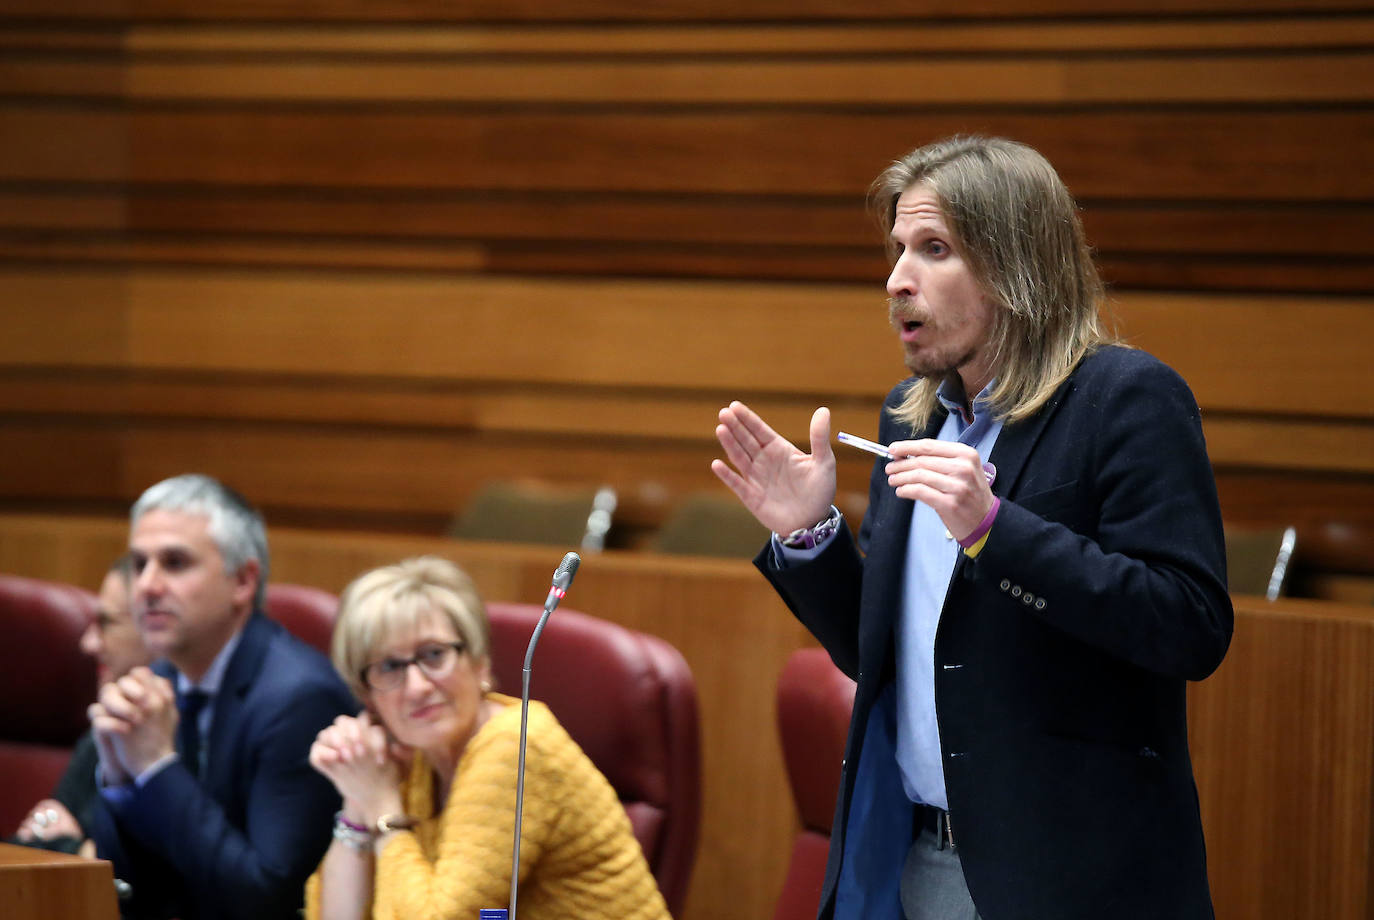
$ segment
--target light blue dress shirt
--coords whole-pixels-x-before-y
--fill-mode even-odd
[[[932,508],[916,501],[913,513],[903,575],[902,599],[896,629],[896,756],[905,792],[912,801],[948,810],[934,694],[934,641],[944,601],[961,548]],[[949,413],[936,439],[954,441],[974,447],[986,464],[1003,424],[993,416],[988,398],[996,383],[994,379],[973,399],[973,420],[964,419],[960,405],[942,384],[937,396]],[[795,565],[818,556],[829,540],[809,550],[784,547],[776,533],[773,537],[774,558],[780,566]]]
[[[934,678],[935,674],[934,645],[940,615],[961,547],[932,508],[918,501],[913,512],[903,576],[902,598],[896,630],[897,718],[896,755],[905,791],[911,801],[948,809],[935,704]],[[993,417],[988,399],[994,380],[973,401],[973,421],[966,421],[958,403],[950,399],[943,384],[938,399],[950,411],[936,438],[973,446],[986,463],[1003,425]]]

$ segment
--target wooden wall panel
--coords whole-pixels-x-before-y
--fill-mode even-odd
[[[0,360],[9,365],[53,365],[68,336],[76,362],[137,370],[619,387],[634,390],[712,390],[879,397],[903,375],[878,284],[829,286],[674,281],[456,277],[409,274],[111,269],[79,271],[0,271],[0,295],[23,336],[0,346]],[[1108,317],[1125,341],[1158,355],[1187,378],[1204,410],[1367,420],[1374,416],[1374,397],[1366,368],[1374,308],[1368,299],[1124,292],[1114,297]],[[831,365],[822,381],[794,373],[797,368]]]
[[[1207,840],[1211,882],[1218,916],[1274,920],[1356,920],[1367,917],[1371,904],[1369,866],[1374,829],[1374,611],[1367,607],[1236,597],[1237,629],[1228,657],[1214,676],[1189,688],[1190,742]],[[775,733],[774,686],[787,654],[811,642],[749,564],[610,552],[586,556],[567,605],[668,639],[683,652],[697,680],[702,715],[704,804],[701,844],[686,916],[750,919],[770,915],[796,828]],[[336,590],[368,567],[429,551],[452,558],[469,569],[486,597],[505,601],[542,598],[559,550],[405,537],[273,529],[273,578]],[[121,519],[0,514],[0,571],[79,584],[96,584],[125,543],[127,524]]]
[[[114,508],[159,474],[195,464],[233,478],[277,513],[312,522],[435,527],[484,480],[522,470],[562,480],[612,477],[634,527],[650,528],[679,493],[715,484],[704,469],[716,407],[742,396],[799,439],[814,405],[829,403],[844,427],[871,432],[878,398],[902,372],[881,315],[883,257],[861,202],[867,182],[894,154],[936,136],[963,131],[1005,132],[1042,148],[1079,198],[1129,339],[1175,365],[1197,392],[1229,516],[1264,522],[1303,521],[1304,542],[1332,578],[1374,571],[1372,526],[1359,509],[1370,492],[1374,395],[1364,370],[1374,289],[1374,65],[1374,13],[1365,2],[1278,0],[978,0],[953,11],[920,4],[746,1],[741,5],[574,0],[562,5],[410,2],[384,5],[284,0],[189,5],[182,0],[15,0],[0,15],[0,292],[11,334],[0,346],[0,436],[12,450],[0,504]],[[842,460],[842,488],[862,505],[867,461]],[[102,473],[65,486],[83,451]],[[530,443],[567,447],[530,460]]]
[[[734,397],[753,403],[787,436],[802,444],[813,407],[829,403],[836,429],[872,432],[881,395],[902,373],[875,287],[449,277],[425,275],[113,269],[0,271],[0,295],[19,334],[0,343],[0,435],[17,449],[0,463],[0,502],[120,505],[156,479],[190,467],[223,475],[284,520],[440,528],[483,482],[512,475],[613,485],[622,496],[620,539],[636,545],[685,492],[719,488],[708,472],[716,411]],[[1374,404],[1364,368],[1374,312],[1364,299],[1126,293],[1119,295],[1112,317],[1130,342],[1159,355],[1183,373],[1200,401],[1213,461],[1222,480],[1264,470],[1274,476],[1252,501],[1245,485],[1222,491],[1226,514],[1251,524],[1300,524],[1306,567],[1333,572],[1374,573],[1374,535],[1374,520],[1358,512],[1374,493]],[[841,450],[841,487],[847,509],[861,511],[870,466],[866,457]],[[118,472],[69,487],[74,456]],[[783,326],[824,331],[822,337],[780,335]],[[1323,487],[1342,497],[1307,510]],[[796,368],[825,368],[823,375],[797,374]]]
[[[0,103],[0,182],[122,182],[128,178],[129,165],[126,121],[121,115],[105,109],[91,109],[71,104],[29,105],[18,103]]]
[[[974,130],[1009,132],[1044,147],[1082,199],[1109,278],[1132,287],[1359,292],[1374,290],[1368,259],[1374,212],[1362,182],[1374,21],[1367,13],[1314,15],[1309,7],[1213,18],[1036,19],[1044,9],[1028,3],[1017,17],[967,21],[699,23],[553,21],[539,24],[250,23],[96,20],[65,26],[22,21],[0,32],[0,70],[17,105],[0,122],[31,123],[9,165],[16,181],[51,183],[47,205],[29,188],[0,191],[1,260],[388,267],[450,271],[618,274],[864,280],[882,271],[856,204],[870,176],[892,152],[935,134]],[[73,150],[51,163],[41,140],[73,105],[102,117],[127,111],[136,115],[128,222],[94,234],[88,217],[62,218],[68,181],[84,182],[95,213],[109,194]],[[1300,201],[1312,234],[1282,234],[1277,212]],[[6,198],[38,205],[7,223]],[[362,155],[338,156],[357,136],[369,138]],[[1124,221],[1092,221],[1098,211],[1125,213]]]

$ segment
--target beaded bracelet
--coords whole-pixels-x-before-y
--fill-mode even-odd
[[[812,549],[828,540],[837,530],[840,525],[841,517],[840,512],[832,505],[827,517],[811,527],[795,530],[785,536],[780,536],[780,542],[786,547],[796,549]]]
[[[333,830],[333,838],[360,852],[369,852],[372,847],[374,835],[366,826],[350,821],[342,811],[336,812]]]

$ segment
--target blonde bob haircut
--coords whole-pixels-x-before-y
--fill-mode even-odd
[[[891,164],[872,184],[869,197],[872,210],[888,234],[894,226],[897,199],[911,187],[921,183],[935,195],[959,249],[984,293],[997,308],[991,333],[992,365],[997,382],[991,395],[995,416],[1008,423],[1022,420],[1037,412],[1088,353],[1113,339],[1103,332],[1100,317],[1106,294],[1083,233],[1076,204],[1048,160],[1027,145],[1000,138],[959,136],[918,148]],[[913,385],[892,414],[915,431],[923,430],[936,409],[939,380],[926,378]],[[889,236],[889,257],[896,258]]]
[[[471,578],[454,563],[434,556],[421,556],[368,571],[349,584],[341,598],[338,618],[333,632],[331,650],[332,663],[359,700],[365,700],[369,692],[361,677],[363,668],[379,659],[383,645],[393,636],[435,614],[448,619],[474,662],[484,662],[489,656],[490,628],[484,605]]]

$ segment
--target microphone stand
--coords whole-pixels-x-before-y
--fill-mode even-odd
[[[551,588],[545,602],[543,612],[536,625],[527,648],[523,666],[521,716],[519,746],[517,788],[509,913],[509,920],[516,920],[516,909],[522,824],[528,713],[530,698],[530,681],[533,655],[537,644],[550,615],[564,596],[581,561],[577,553],[569,552],[564,557],[554,575]]]

